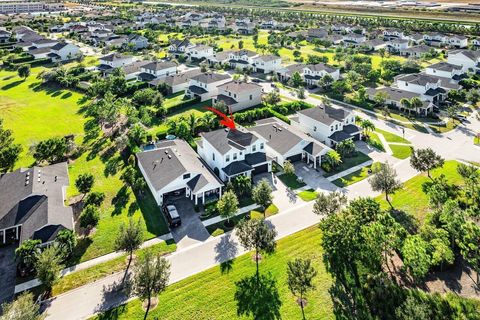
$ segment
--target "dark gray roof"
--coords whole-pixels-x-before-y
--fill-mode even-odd
[[[406,82],[423,86],[427,85],[429,83],[437,83],[438,79],[432,76],[421,73],[418,73],[414,74],[410,74],[404,75],[397,77],[397,80],[405,81]]]
[[[439,62],[426,67],[429,68],[430,68],[438,70],[450,72],[454,70],[462,70],[462,67],[460,66],[454,65],[447,62]]]
[[[151,81],[156,78],[156,76],[149,73],[141,72],[143,73],[139,73],[138,76],[142,81]]]
[[[0,176],[0,217],[0,229],[11,227],[22,224],[20,241],[31,238],[34,232],[42,228],[47,225],[62,225],[67,228],[73,229],[73,219],[72,208],[64,206],[64,188],[69,185],[67,166],[66,162],[43,167],[35,167],[24,170],[19,170]]]
[[[245,162],[246,161],[240,160],[242,161],[236,161],[231,163],[224,168],[222,169],[225,173],[227,176],[231,176],[250,171],[254,170],[253,169],[253,167]]]
[[[49,53],[51,50],[51,48],[47,47],[42,47],[40,48],[32,49],[28,51],[28,53],[33,55],[36,54]]]
[[[207,90],[203,88],[198,86],[193,85],[188,87],[189,91],[193,92],[195,94],[202,94],[207,93]]]
[[[189,79],[201,73],[200,69],[193,69],[182,73],[168,76],[164,78],[159,79],[155,79],[149,83],[152,85],[158,85],[164,83],[171,87],[179,84],[186,83],[190,80]]]
[[[362,131],[362,129],[357,126],[353,124],[349,124],[344,126],[343,127],[343,131],[349,134],[355,134]]]
[[[408,91],[393,87],[384,87],[380,88],[371,88],[367,89],[367,94],[371,100],[372,100],[376,93],[381,92],[385,92],[388,96],[388,100],[390,100],[398,102],[403,98],[410,99],[414,97],[420,97],[420,94]]]
[[[245,160],[249,165],[254,166],[258,164],[264,163],[264,162],[268,161],[266,154],[267,153],[260,152],[256,152],[254,153],[246,154],[245,156]]]
[[[192,77],[191,79],[199,82],[208,84],[224,80],[231,78],[228,74],[224,73],[225,74],[215,73],[202,73],[200,74]]]
[[[155,149],[137,153],[137,158],[145,174],[145,178],[148,180],[155,190],[160,191],[176,179],[188,173],[195,173],[184,183],[191,185],[195,192],[199,190],[210,182],[218,187],[223,185],[203,161],[184,140],[176,139],[174,140],[166,140],[156,143]],[[196,178],[197,175],[201,175],[203,178]],[[196,179],[190,182],[194,178]]]
[[[156,71],[174,67],[178,66],[177,65],[176,63],[169,61],[153,61],[151,62],[146,64],[142,67],[145,69]]]
[[[311,142],[310,142],[302,149],[311,155],[314,156],[316,156],[324,150],[323,146],[317,143],[314,143],[313,141]]]
[[[324,124],[329,125],[333,123],[334,121],[338,121],[343,122],[345,118],[349,113],[349,112],[342,108],[336,108],[329,106],[316,106],[318,107],[303,109],[305,110],[298,111],[298,113],[304,115]]]
[[[259,85],[255,83],[250,83],[239,81],[232,81],[225,83],[218,87],[219,90],[225,90],[230,92],[235,93],[241,94],[247,92],[252,92],[261,91],[262,87]]]
[[[100,58],[100,60],[107,61],[114,61],[116,60],[130,58],[130,56],[126,56],[116,52],[111,54],[110,54]]]
[[[213,146],[219,153],[224,154],[228,152],[233,148],[239,150],[243,150],[245,149],[257,140],[256,136],[249,132],[243,131],[241,128],[233,130],[227,129],[221,129],[209,132],[201,133],[201,136]]]
[[[33,43],[36,44],[54,44],[58,42],[59,41],[55,40],[43,38],[43,39],[34,40]]]
[[[348,139],[351,138],[351,135],[343,131],[339,131],[335,132],[328,138],[338,143]]]
[[[449,55],[456,54],[460,53],[464,55],[470,59],[474,61],[478,61],[480,58],[480,51],[476,50],[470,50],[465,49],[461,50],[454,50],[449,52]]]
[[[56,51],[60,50],[69,44],[64,42],[59,42],[61,43],[58,43],[51,47],[52,50],[56,50]]]
[[[222,101],[228,106],[231,106],[237,103],[237,102],[234,98],[221,94],[219,94],[216,98],[217,100]]]
[[[266,62],[277,60],[282,58],[281,57],[273,55],[262,55],[254,59],[256,60],[260,60]]]
[[[307,68],[311,70],[312,71],[325,71],[329,73],[336,71],[336,69],[326,64],[322,63],[317,63],[319,64],[310,64],[305,66],[305,68]]]

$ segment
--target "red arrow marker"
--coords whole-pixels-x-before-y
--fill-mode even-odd
[[[212,107],[206,107],[207,110],[211,111],[216,114],[223,119],[219,123],[231,129],[235,130],[236,128],[234,120],[233,115],[229,115],[231,116],[229,117],[220,111]]]

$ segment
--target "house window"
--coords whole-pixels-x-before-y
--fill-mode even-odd
[[[317,127],[315,125],[313,129],[315,132],[317,131]]]
[[[236,160],[237,158],[237,153],[234,153],[233,156],[233,160]]]
[[[335,130],[334,129],[333,125],[332,127],[331,125],[331,131]]]
[[[237,96],[238,95],[234,94],[234,98],[237,98]]]
[[[183,177],[184,180],[190,178],[190,173],[186,174],[184,174]]]
[[[216,154],[212,153],[212,160],[215,161],[215,155]]]
[[[263,150],[264,148],[264,143],[260,143],[260,149]]]
[[[228,155],[226,155],[226,162],[229,162],[230,160],[230,156]]]
[[[252,94],[251,96],[250,94],[250,100],[254,99],[253,98]]]
[[[338,124],[335,125],[335,130],[338,130]]]
[[[256,145],[252,145],[252,152],[255,152],[256,150]]]

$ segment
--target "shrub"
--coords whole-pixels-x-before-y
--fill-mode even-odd
[[[219,236],[225,233],[225,231],[223,229],[219,228],[216,229],[210,234],[215,237],[218,236]]]
[[[80,226],[84,228],[88,228],[96,226],[100,218],[99,212],[98,208],[92,205],[87,205],[83,210],[80,216]]]

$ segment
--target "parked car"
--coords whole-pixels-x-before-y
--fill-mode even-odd
[[[163,209],[165,216],[169,225],[169,226],[173,228],[181,225],[181,219],[178,212],[176,207],[173,205],[165,205]]]
[[[457,120],[462,122],[467,121],[467,117],[466,117],[463,115],[455,115],[453,118]]]

